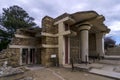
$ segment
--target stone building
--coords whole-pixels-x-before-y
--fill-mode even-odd
[[[104,37],[106,33],[109,33],[110,29],[108,29],[106,25],[104,23],[105,19],[103,15],[100,15],[94,11],[86,11],[82,12],[78,12],[71,14],[65,13],[61,15],[56,18],[52,18],[48,16],[45,16],[42,20],[42,27],[39,29],[19,29],[15,34],[15,36],[12,41],[9,45],[10,52],[8,52],[14,55],[10,57],[9,61],[15,62],[14,64],[20,65],[29,64],[41,64],[47,66],[49,66],[53,64],[53,62],[51,59],[52,57],[57,58],[57,63],[59,63],[59,65],[69,64],[70,62],[70,58],[74,58],[74,61],[77,62],[89,62],[89,57],[94,56],[98,56],[102,57],[105,55],[104,48]]]

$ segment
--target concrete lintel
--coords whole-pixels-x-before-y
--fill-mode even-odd
[[[21,45],[9,45],[9,48],[42,48],[40,47],[33,46]]]
[[[15,37],[22,38],[33,38],[35,37],[28,36],[17,34],[15,34]]]
[[[53,34],[42,32],[41,35],[43,36],[56,37],[60,36],[65,35],[71,34],[71,31],[69,29],[68,31],[64,31],[57,34]]]
[[[56,36],[58,35],[49,33],[42,32],[41,35],[44,36],[54,37],[58,37]]]
[[[67,35],[71,34],[71,31],[69,29],[68,31],[64,31],[59,33],[60,34],[55,34],[58,36]]]
[[[45,48],[58,48],[58,45],[52,45],[42,44],[42,47]]]
[[[68,16],[54,23],[54,25],[56,25],[60,23],[65,21],[70,20],[74,22],[76,21]]]
[[[71,36],[76,36],[77,34],[77,32],[71,30],[71,32],[70,36],[73,37]]]

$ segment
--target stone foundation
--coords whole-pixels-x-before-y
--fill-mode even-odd
[[[42,60],[42,64],[48,67],[51,66],[52,66],[53,62],[51,60],[51,55],[56,55],[56,58],[58,58],[58,49],[57,48],[55,49],[48,48],[46,49],[42,49],[41,55],[43,56],[41,56]]]
[[[1,61],[0,59],[1,65],[4,61],[8,61],[8,65],[13,66],[14,67],[19,66],[20,54],[20,49],[15,49],[17,48],[13,49],[9,49],[9,48],[5,50],[4,53],[0,53],[1,54],[0,57]]]

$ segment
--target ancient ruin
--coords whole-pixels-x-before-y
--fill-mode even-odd
[[[105,19],[103,15],[100,15],[94,11],[84,11],[82,12],[78,12],[71,14],[65,13],[55,18],[52,18],[48,16],[45,16],[42,20],[42,24],[41,28],[40,28],[20,29],[16,32],[14,37],[9,45],[7,49],[1,52],[0,57],[1,61],[8,61],[8,64],[11,65],[16,66],[30,64],[41,64],[45,66],[50,66],[55,64],[53,63],[57,63],[54,65],[59,65],[61,66],[66,64],[70,64],[70,59],[74,59],[75,64],[76,63],[80,63],[80,62],[84,63],[88,63],[90,58],[93,57],[104,57],[105,54],[104,49],[104,37],[107,32],[108,34],[110,30],[104,23],[104,21]]]

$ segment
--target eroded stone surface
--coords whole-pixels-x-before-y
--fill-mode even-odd
[[[6,68],[1,68],[0,73],[0,77],[9,76],[11,76],[17,74],[25,72],[21,69],[19,68],[6,67],[8,68],[4,69]]]

